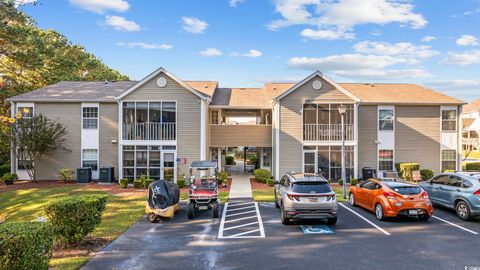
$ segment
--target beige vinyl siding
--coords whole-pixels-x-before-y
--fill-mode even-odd
[[[99,108],[99,166],[115,166],[115,175],[118,176],[118,104],[116,103],[100,103]],[[112,140],[116,140],[117,143],[112,143]]]
[[[396,121],[395,126],[395,162],[419,162],[422,169],[432,169],[436,173],[440,173],[440,106],[395,106]]]
[[[65,127],[67,132],[63,146],[69,150],[59,149],[51,153],[42,156],[35,164],[37,176],[37,180],[59,180],[58,173],[60,169],[65,168],[75,170],[81,166],[81,103],[35,103],[35,113],[44,115],[53,121],[57,121]]]
[[[302,146],[303,120],[302,116],[303,104],[306,99],[310,100],[314,103],[355,103],[352,99],[318,76],[316,76],[280,100],[280,165],[279,171],[280,175],[290,171],[302,172],[302,152]],[[322,89],[316,90],[312,88],[312,82],[317,79],[321,80],[323,84]]]
[[[125,97],[122,101],[177,101],[177,158],[187,158],[187,164],[178,166],[177,174],[188,173],[189,163],[200,159],[200,135],[201,109],[200,98],[164,74],[160,74],[149,81]],[[160,76],[164,76],[167,80],[167,84],[163,89],[157,86],[156,81]]]
[[[272,147],[272,125],[211,125],[210,128],[211,131],[210,144],[213,147],[239,146],[262,147]]]
[[[378,154],[376,140],[377,142],[377,106],[368,106],[360,105],[358,111],[358,124],[359,122],[358,131],[358,175],[361,176],[362,168],[365,167],[377,168],[377,158]]]

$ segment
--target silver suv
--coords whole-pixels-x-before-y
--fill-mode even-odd
[[[292,174],[288,173],[279,180],[275,182],[275,203],[276,207],[281,209],[281,222],[286,225],[289,224],[291,219],[326,219],[328,225],[333,225],[337,222],[338,206],[335,193],[326,179],[316,174]]]

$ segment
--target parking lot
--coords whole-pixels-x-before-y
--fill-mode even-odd
[[[208,269],[281,269],[286,268],[323,269],[384,269],[393,267],[397,269],[467,269],[464,267],[480,267],[480,221],[467,222],[459,220],[452,211],[436,208],[433,218],[426,222],[405,218],[383,222],[376,220],[373,213],[343,203],[339,210],[339,219],[335,226],[321,226],[325,224],[317,221],[285,226],[280,223],[279,210],[275,208],[273,203],[256,203],[246,200],[241,201],[237,200],[221,206],[222,216],[218,219],[211,219],[208,212],[202,212],[194,221],[186,218],[185,204],[172,220],[152,225],[145,219],[134,225],[123,235],[108,246],[86,265],[84,269],[149,269],[169,268],[173,265],[177,268]]]

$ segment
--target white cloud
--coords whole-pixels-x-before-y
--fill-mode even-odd
[[[208,23],[207,23],[196,18],[190,17],[182,17],[183,27],[184,30],[191,33],[198,34],[203,34],[207,27],[208,27]]]
[[[111,27],[115,29],[116,30],[128,32],[133,32],[140,31],[141,29],[139,25],[133,21],[126,20],[124,17],[116,16],[106,16],[105,23],[106,25]]]
[[[436,37],[432,36],[426,36],[422,38],[421,41],[424,42],[430,42],[436,40]]]
[[[166,44],[146,43],[142,42],[116,42],[117,46],[120,46],[130,48],[136,48],[149,49],[153,49],[170,50],[172,47],[172,45]]]
[[[449,52],[447,56],[443,59],[441,63],[448,64],[454,64],[458,65],[463,66],[474,64],[480,64],[480,50],[469,50],[471,51],[459,52]]]
[[[458,14],[455,14],[450,17],[456,18],[459,18],[460,17],[473,15],[479,13],[480,13],[480,8],[478,8],[470,11],[466,11],[462,13]]]
[[[127,1],[123,0],[100,0],[102,1],[96,0],[69,0],[70,4],[82,9],[97,13],[103,13],[110,10],[120,12],[124,12],[128,10],[129,8],[129,4]]]
[[[478,40],[475,36],[469,35],[462,35],[461,37],[456,40],[456,44],[462,46],[475,46],[479,44],[478,41]]]
[[[221,56],[222,54],[223,53],[219,50],[215,48],[206,48],[206,49],[199,52],[200,55],[203,56],[210,57]]]
[[[414,60],[397,56],[379,55],[349,54],[344,54],[340,55],[333,55],[319,58],[297,57],[291,58],[287,63],[290,68],[309,70],[319,70],[331,72],[339,76],[357,78],[395,79],[406,78],[422,78],[431,76],[431,74],[421,68],[409,69],[387,68],[400,64],[417,64]]]
[[[382,25],[390,23],[399,23],[403,25],[408,25],[412,28],[423,28],[427,23],[424,17],[420,14],[413,12],[414,5],[409,2],[402,0],[338,0],[334,1],[330,0],[274,0],[276,8],[276,12],[280,13],[283,18],[279,20],[272,21],[267,27],[271,30],[277,30],[281,28],[296,25],[303,25],[316,26],[319,31],[329,30],[334,32],[347,33],[351,32],[356,25],[369,24],[378,24]],[[313,37],[325,36],[332,39],[332,35],[319,34],[315,35],[311,32]],[[338,38],[344,38],[341,34]]]
[[[257,58],[262,56],[264,54],[261,51],[253,49],[250,50],[246,53],[243,54],[243,56],[253,58]]]
[[[355,39],[355,34],[353,33],[340,30],[316,30],[309,28],[307,28],[300,32],[301,36],[308,38],[317,40],[321,39],[326,40],[351,39]]]
[[[245,0],[229,0],[229,3],[230,7],[235,7],[240,3],[244,1]]]
[[[458,80],[451,80],[437,81],[425,83],[437,89],[454,90],[470,90],[476,88],[476,89],[480,88],[480,81],[476,80],[462,80],[456,79]]]
[[[396,56],[418,58],[427,58],[438,55],[440,53],[431,49],[431,46],[426,45],[422,45],[418,46],[411,43],[406,42],[394,43],[381,42],[365,41],[355,43],[354,48],[356,52],[367,54],[383,55]]]

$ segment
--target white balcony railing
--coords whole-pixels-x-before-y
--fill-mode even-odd
[[[176,140],[176,123],[162,123],[148,122],[146,123],[124,123],[123,126],[123,136],[122,136],[124,140]]]
[[[341,124],[304,124],[304,141],[341,141]],[[354,140],[354,128],[353,124],[345,124],[345,140]]]

